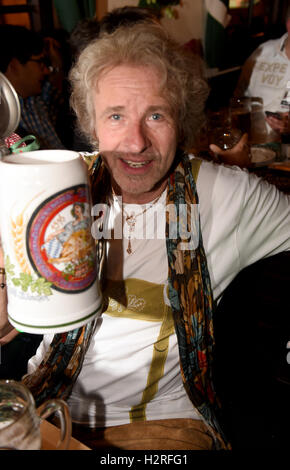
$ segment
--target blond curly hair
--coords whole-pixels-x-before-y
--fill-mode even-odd
[[[208,95],[208,85],[201,75],[200,59],[184,51],[181,46],[174,42],[164,28],[157,24],[139,23],[128,27],[119,27],[111,34],[103,33],[83,50],[70,72],[71,94],[71,105],[77,116],[80,129],[93,145],[97,147],[95,123],[94,94],[100,77],[107,71],[119,65],[149,66],[155,68],[162,78],[160,85],[161,93],[167,100],[175,117],[178,133],[178,145],[187,151],[194,145],[195,135],[204,121],[204,108],[206,99]]]

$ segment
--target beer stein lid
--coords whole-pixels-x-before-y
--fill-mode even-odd
[[[0,139],[7,137],[17,129],[20,120],[21,112],[20,104],[17,93],[12,85],[5,75],[0,72]]]

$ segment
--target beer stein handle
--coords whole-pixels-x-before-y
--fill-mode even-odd
[[[67,403],[60,399],[50,399],[45,402],[37,408],[37,413],[41,420],[43,420],[55,413],[59,419],[60,423],[60,439],[57,445],[56,450],[64,450],[68,449],[69,443],[71,436],[72,428],[71,419]]]

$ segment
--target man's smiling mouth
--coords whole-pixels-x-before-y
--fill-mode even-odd
[[[149,162],[150,164],[150,161],[136,162],[129,160],[127,160],[123,159],[124,162],[129,166],[133,168],[140,168],[148,164]]]

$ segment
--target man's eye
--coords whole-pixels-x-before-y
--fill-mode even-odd
[[[120,120],[120,115],[118,114],[113,114],[111,117],[111,119],[115,121]]]
[[[160,115],[162,114],[157,113],[153,113],[151,117],[153,121],[154,120],[157,121],[155,120],[160,120],[162,116]]]

